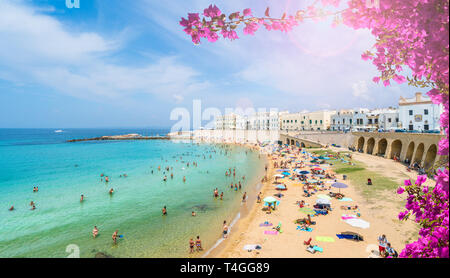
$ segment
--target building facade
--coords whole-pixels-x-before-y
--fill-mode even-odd
[[[408,98],[400,97],[399,104],[399,119],[400,127],[410,131],[418,131],[420,132],[433,130],[436,131],[440,131],[440,124],[439,119],[443,109],[442,105],[434,104],[428,96],[424,96],[420,93],[416,93],[414,98]]]
[[[331,116],[337,112],[325,110],[323,111],[308,112],[290,113],[282,114],[280,117],[280,129],[286,131],[311,131],[330,130]]]

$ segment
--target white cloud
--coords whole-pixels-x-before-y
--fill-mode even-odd
[[[5,42],[0,44],[0,67],[8,70],[8,79],[47,86],[59,92],[82,98],[97,100],[108,98],[118,98],[135,94],[153,94],[163,98],[170,98],[172,94],[183,95],[202,90],[210,86],[208,82],[199,80],[200,73],[188,66],[181,64],[175,56],[159,57],[141,66],[122,65],[111,63],[108,58],[114,55],[124,44],[122,40],[117,38],[109,39],[93,32],[73,32],[69,26],[65,26],[53,17],[39,13],[39,9],[10,1],[1,0],[0,5],[0,41]]]
[[[367,100],[369,100],[371,99],[368,93],[370,93],[369,92],[366,81],[362,80],[352,84],[352,88],[353,96]]]

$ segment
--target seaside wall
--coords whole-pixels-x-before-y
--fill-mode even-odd
[[[352,133],[334,132],[329,132],[325,131],[319,132],[305,131],[303,132],[291,132],[287,135],[302,139],[303,139],[319,143],[325,145],[330,145],[334,144],[339,145],[344,148],[350,147],[354,145],[355,138]]]

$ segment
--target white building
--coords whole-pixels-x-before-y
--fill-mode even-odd
[[[331,130],[336,131],[350,131],[353,125],[354,110],[340,110],[335,114],[331,116]]]
[[[440,124],[439,119],[443,109],[442,105],[434,104],[428,96],[424,96],[420,93],[416,93],[414,98],[408,98],[400,97],[399,104],[399,118],[400,126],[406,130],[425,131],[431,130],[440,131]]]
[[[390,107],[386,109],[378,109],[372,112],[378,114],[378,129],[382,129],[386,131],[394,130],[398,128],[399,120],[399,113],[398,109],[397,109]]]
[[[337,112],[335,111],[322,110],[324,111],[307,112],[289,113],[285,113],[280,116],[280,129],[286,131],[315,131],[326,130],[330,129],[331,117]]]

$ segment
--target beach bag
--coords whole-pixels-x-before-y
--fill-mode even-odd
[[[314,254],[316,251],[313,247],[309,246],[306,250],[311,253]]]

